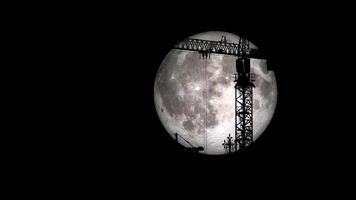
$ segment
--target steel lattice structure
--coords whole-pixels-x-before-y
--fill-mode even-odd
[[[253,85],[245,87],[235,86],[235,142],[235,149],[233,150],[237,151],[237,144],[239,145],[239,149],[244,150],[247,146],[251,144],[253,140],[253,91],[252,86]],[[234,78],[237,79],[238,81],[238,78]]]
[[[190,38],[187,38],[174,46],[175,49],[188,50],[193,51],[197,51],[201,53],[210,53],[223,54],[237,56],[242,56],[241,53],[242,53],[239,49],[239,44],[226,42],[224,40],[220,41],[213,41]],[[250,58],[253,58],[264,59],[264,57],[259,50],[255,49],[247,49],[246,55]]]
[[[190,38],[186,39],[174,46],[175,49],[187,50],[192,51],[197,51],[205,57],[210,57],[210,53],[232,55],[237,57],[236,64],[236,68],[237,74],[235,74],[235,126],[235,138],[233,139],[229,133],[227,139],[223,144],[226,153],[231,153],[238,150],[243,150],[252,143],[253,139],[253,88],[254,74],[250,73],[250,58],[265,59],[257,49],[250,49],[248,40],[240,38],[238,44],[233,43],[229,43],[226,41],[226,37],[223,36],[221,41],[213,41]]]
[[[253,139],[253,89],[254,85],[253,83],[254,79],[253,74],[251,77],[250,68],[250,61],[248,53],[250,48],[249,47],[249,42],[241,37],[239,43],[238,54],[240,55],[236,61],[236,65],[237,73],[235,76],[235,132],[235,151],[237,151],[237,144],[239,145],[239,149],[244,150],[248,145],[252,143]]]

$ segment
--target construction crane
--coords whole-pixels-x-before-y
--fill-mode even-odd
[[[239,44],[227,42],[226,37],[223,35],[220,41],[214,41],[190,38],[185,39],[174,46],[175,49],[194,51],[198,51],[203,58],[210,58],[210,54],[214,53],[217,54],[222,54],[236,56],[236,73],[234,77],[235,87],[235,135],[233,139],[229,133],[229,135],[222,145],[223,145],[226,153],[228,154],[240,150],[244,150],[247,146],[253,142],[253,92],[252,88],[255,87],[253,83],[255,75],[250,72],[250,58],[265,59],[261,52],[256,49],[251,49],[247,40],[241,36],[239,39]],[[204,141],[205,149],[208,141]]]

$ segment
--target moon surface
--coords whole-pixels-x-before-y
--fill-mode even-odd
[[[203,146],[205,154],[216,155],[224,154],[225,150],[222,144],[229,134],[234,137],[235,129],[235,102],[234,75],[236,71],[235,63],[236,57],[229,55],[213,54],[207,59],[202,59],[198,52],[183,50],[172,49],[166,56],[162,62],[156,75],[154,86],[154,99],[155,105],[159,118],[167,132],[173,137],[176,132],[181,139],[177,142],[186,147],[193,147]],[[255,88],[253,88],[253,140],[255,141],[264,131],[270,122],[273,116],[277,102],[277,85],[274,72],[267,70],[266,60],[258,59],[251,59],[251,72],[255,74]],[[239,43],[239,36],[225,32],[205,32],[191,36],[193,38],[208,40],[220,41],[221,36],[226,36],[227,42]],[[257,48],[254,44],[250,43],[250,48]]]

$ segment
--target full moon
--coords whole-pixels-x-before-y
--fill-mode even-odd
[[[222,144],[229,134],[234,135],[235,131],[235,103],[234,74],[237,74],[235,64],[236,56],[217,54],[212,53],[209,58],[203,60],[199,52],[184,50],[172,49],[166,56],[162,62],[156,75],[154,86],[154,102],[159,118],[167,132],[174,138],[178,135],[180,139],[177,141],[182,145],[188,148],[192,147],[205,147],[203,153],[211,155],[216,155],[225,154],[225,150]],[[253,141],[257,140],[264,131],[272,119],[277,103],[277,85],[275,75],[273,71],[267,70],[266,60],[260,59],[250,59],[251,72],[255,74],[255,78],[253,92]],[[191,38],[216,41],[220,41],[224,35],[228,43],[239,43],[239,36],[225,32],[205,32],[191,36]],[[251,49],[259,49],[255,45],[249,42]]]

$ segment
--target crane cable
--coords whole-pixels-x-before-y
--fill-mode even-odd
[[[208,91],[207,74],[207,61],[208,55],[205,55],[204,52],[201,56],[202,60],[203,60],[201,72],[201,76],[203,80],[202,89],[203,106],[205,107],[204,120],[204,128],[203,141],[204,151],[206,155],[207,153],[207,106],[207,95]]]
[[[207,95],[208,91],[207,76],[207,58],[205,59],[203,59],[204,75],[205,93],[204,92],[204,90],[203,89],[203,94],[204,94],[206,95],[204,96],[205,104],[205,116],[204,123],[205,131],[204,138],[205,136],[204,141],[205,139],[204,147],[206,155],[207,153],[207,142],[208,144],[207,139]]]

